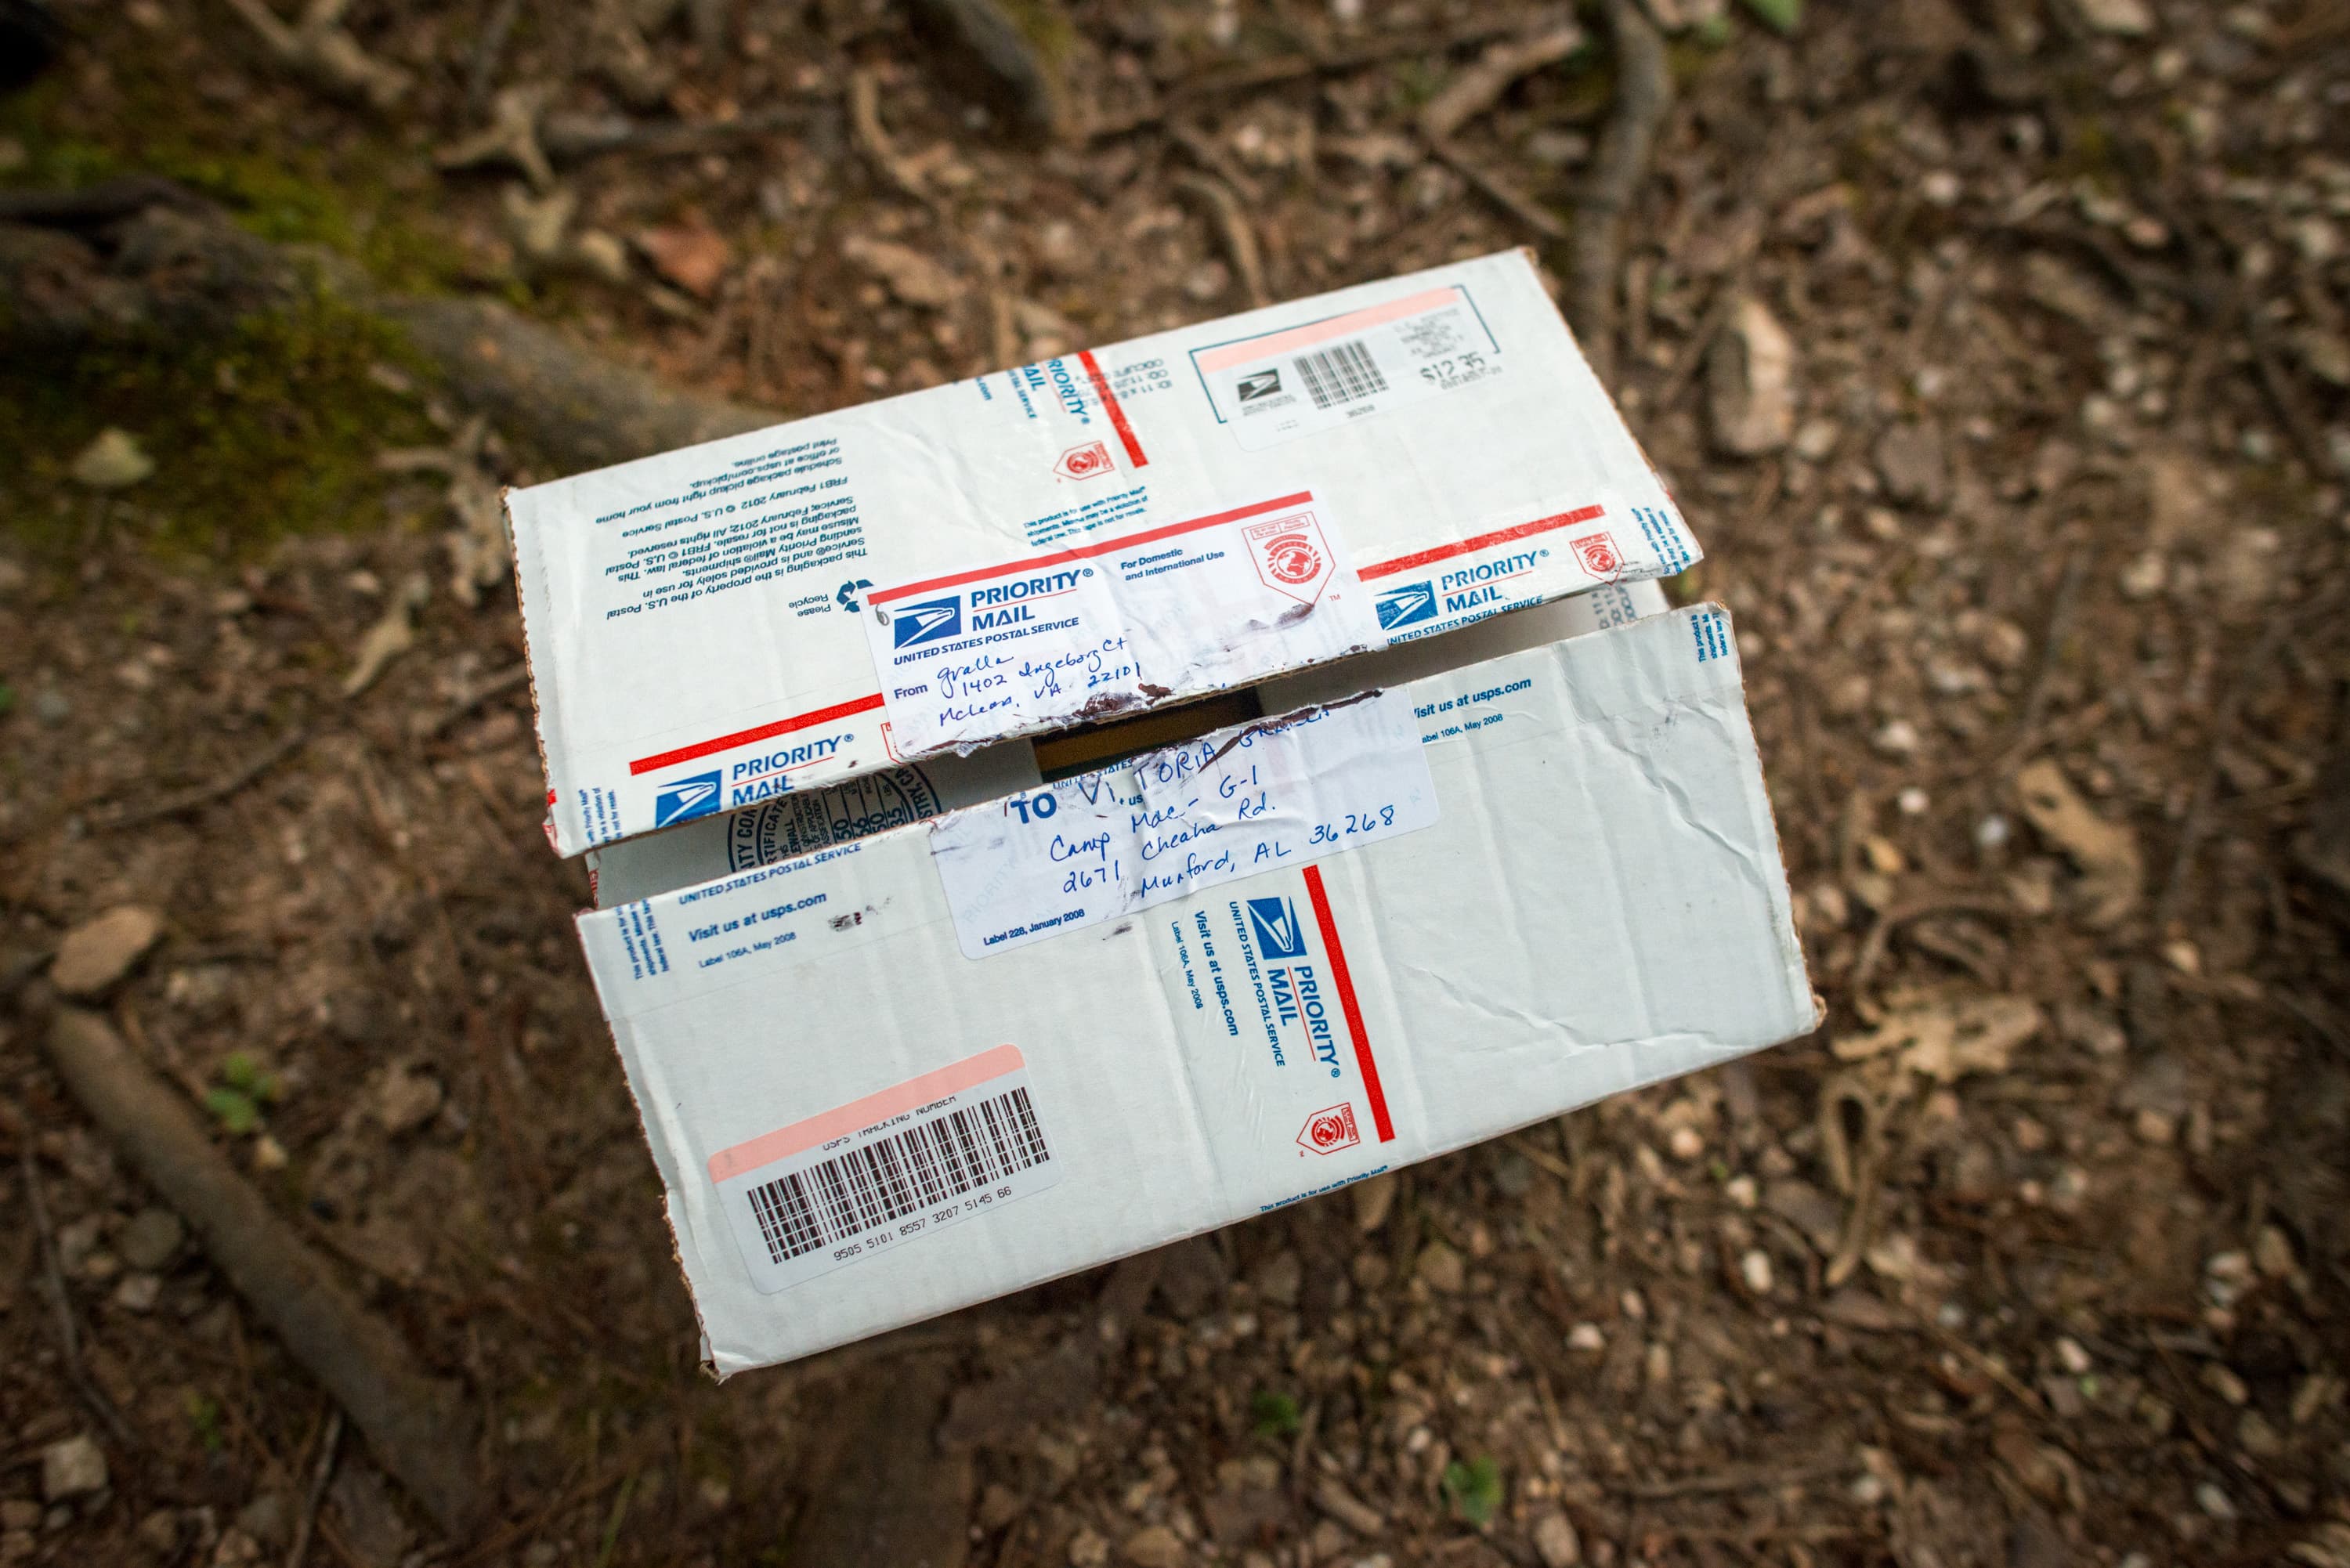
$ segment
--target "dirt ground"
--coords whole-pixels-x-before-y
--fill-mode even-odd
[[[343,1438],[309,1563],[1231,1564],[2350,1563],[2350,963],[2343,763],[2350,678],[2350,12],[2328,0],[1816,0],[1791,37],[1702,0],[1657,0],[1679,95],[1627,218],[1614,385],[1710,554],[1673,591],[1731,608],[1825,1028],[1812,1038],[1173,1250],[721,1387],[707,1380],[630,1101],[569,929],[586,879],[546,849],[512,592],[482,546],[478,487],[561,469],[367,331],[259,332],[50,358],[0,350],[0,1563],[277,1563],[309,1514],[332,1407],[82,1114],[44,1060],[48,960],[68,930],[123,904],[161,912],[161,939],[102,1006],[297,1231],[479,1411],[492,1523],[447,1540]],[[1618,78],[1605,17],[1436,147],[1417,117],[1492,42],[1557,27],[1565,9],[1279,0],[1017,6],[1063,86],[1055,133],[881,0],[358,3],[344,18],[369,76],[303,74],[214,0],[58,0],[58,57],[0,102],[0,182],[57,187],[143,169],[182,181],[273,242],[323,247],[388,287],[487,294],[674,384],[798,414],[1518,243],[1562,276]],[[563,155],[442,153],[516,114]]]

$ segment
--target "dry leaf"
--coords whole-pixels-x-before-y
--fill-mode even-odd
[[[962,294],[962,283],[936,262],[906,245],[853,234],[842,242],[840,254],[880,280],[899,301],[915,306],[940,307],[951,304]]]
[[[2071,857],[2082,875],[2085,923],[2095,929],[2111,928],[2127,916],[2139,900],[2143,873],[2139,850],[2133,833],[2097,815],[2054,762],[2043,757],[2021,770],[2016,782],[2022,810],[2035,830]]]
[[[2003,995],[1952,996],[1912,990],[1894,993],[1882,1023],[1866,1033],[1836,1037],[1831,1052],[1842,1061],[1863,1061],[1897,1052],[1896,1064],[1903,1070],[1946,1085],[1971,1073],[2006,1072],[2014,1050],[2040,1032],[2045,1022],[2039,1006],[2023,997]]]
[[[696,296],[706,299],[713,294],[733,261],[731,248],[724,238],[705,225],[669,225],[639,231],[631,239],[660,275]]]

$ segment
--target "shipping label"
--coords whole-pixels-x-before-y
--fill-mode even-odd
[[[858,1261],[889,1251],[1056,1184],[1064,1171],[1039,1117],[1021,1051],[1008,1044],[718,1152],[706,1163],[753,1282],[763,1293],[776,1293]]]
[[[1055,724],[1110,717],[1172,696],[1246,682],[1270,670],[1315,662],[1380,645],[1370,597],[1356,576],[1327,507],[1309,493],[1299,493],[1011,563],[868,590],[863,618],[898,751],[908,757],[974,745]]]
[[[937,820],[930,839],[963,952],[973,959],[1040,940],[1243,877],[1293,867],[1435,824],[1437,799],[1410,703],[1398,695],[1375,692],[1340,703],[1231,730]]]
[[[1284,328],[1193,349],[1189,357],[1219,422],[1231,430],[1242,449],[1255,451],[1491,379],[1503,372],[1502,346],[1478,310],[1467,286],[1451,285]]]

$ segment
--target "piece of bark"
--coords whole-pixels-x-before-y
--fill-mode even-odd
[[[1620,305],[1623,235],[1627,216],[1648,174],[1655,147],[1674,96],[1663,39],[1633,0],[1608,0],[1607,11],[1614,45],[1616,84],[1614,107],[1596,150],[1593,179],[1580,204],[1574,230],[1569,285],[1569,309],[1585,355],[1602,384],[1613,384]]]
[[[1035,38],[998,0],[913,0],[912,10],[931,34],[975,61],[1024,125],[1037,132],[1052,136],[1063,129],[1066,117],[1064,95],[1048,52],[1050,41]],[[1019,10],[1040,19],[1039,29],[1067,25],[1055,5],[1026,0]]]
[[[150,1069],[96,1012],[60,1008],[46,1037],[49,1060],[78,1104],[161,1196],[187,1220],[215,1266],[365,1434],[378,1460],[452,1536],[463,1532],[480,1518],[484,1500],[475,1480],[474,1436],[478,1421],[455,1382],[428,1376],[397,1333],[350,1297],[321,1256],[303,1242],[226,1160],[183,1099]]]

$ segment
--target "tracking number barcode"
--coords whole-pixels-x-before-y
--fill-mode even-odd
[[[1357,401],[1388,389],[1387,381],[1363,342],[1352,339],[1299,358],[1294,363],[1315,408],[1326,410],[1341,403]]]
[[[749,1189],[746,1196],[772,1263],[779,1264],[992,1187],[1016,1174],[1050,1162],[1051,1156],[1024,1085],[978,1100]]]

